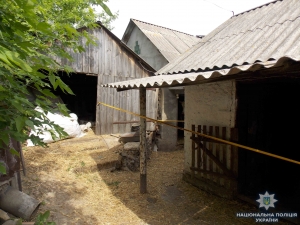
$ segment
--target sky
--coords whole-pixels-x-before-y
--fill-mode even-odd
[[[110,0],[106,4],[113,13],[119,11],[119,17],[111,24],[114,28],[112,31],[115,35],[121,39],[131,18],[156,25],[162,26],[168,28],[193,35],[205,35],[220,25],[232,16],[234,11],[235,15],[266,3],[267,3],[273,0]]]

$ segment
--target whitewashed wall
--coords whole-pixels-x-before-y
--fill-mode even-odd
[[[196,125],[218,126],[231,128],[235,126],[236,106],[236,86],[234,80],[229,80],[231,81],[226,81],[189,86],[185,87],[185,129],[191,129],[192,124]],[[192,154],[191,151],[191,133],[185,132],[184,148],[185,152],[185,171],[190,171]],[[229,139],[230,132],[227,133]]]

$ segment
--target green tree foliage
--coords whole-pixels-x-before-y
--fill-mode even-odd
[[[113,15],[105,4],[109,0],[62,0],[58,1],[52,0],[43,0],[44,5],[42,9],[47,17],[48,21],[58,23],[63,23],[72,24],[76,28],[87,26],[93,23],[97,20],[101,21],[101,23],[109,29],[111,29],[111,22],[117,18],[118,14]],[[96,11],[97,6],[100,6],[104,9],[100,12]]]
[[[54,59],[57,57],[63,57],[72,60],[71,56],[64,50],[71,47],[75,52],[80,52],[84,50],[84,46],[79,46],[77,40],[83,35],[91,41],[92,39],[84,32],[79,32],[73,27],[86,26],[90,27],[95,26],[96,14],[92,7],[95,6],[100,6],[109,16],[113,16],[109,9],[105,4],[106,0],[11,0],[0,3],[0,148],[9,144],[10,138],[23,142],[27,139],[29,130],[33,128],[42,126],[41,120],[43,120],[51,127],[50,132],[56,132],[60,137],[66,134],[59,126],[52,123],[41,113],[34,110],[36,106],[41,107],[46,112],[52,110],[53,105],[49,99],[55,97],[51,91],[60,88],[64,93],[73,94],[71,90],[60,78],[57,74],[58,69],[70,72],[70,68],[58,64]],[[36,98],[32,101],[28,101],[29,92],[29,88],[36,91]],[[36,135],[29,137],[35,144],[44,145]],[[59,109],[62,113],[66,114],[67,110],[63,104],[57,104],[55,107]],[[4,173],[4,167],[0,162],[0,173]],[[11,150],[13,154],[16,152]]]
[[[105,11],[101,11],[103,12],[97,13],[96,14],[97,21],[101,21],[101,22],[104,26],[110,30],[112,30],[115,28],[111,26],[111,23],[118,18],[119,12],[117,12],[113,15],[111,16],[107,16],[107,15]]]

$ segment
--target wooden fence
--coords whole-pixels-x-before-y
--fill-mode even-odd
[[[237,147],[228,145],[206,138],[194,134],[193,133],[191,137],[192,143],[192,164],[190,168],[192,172],[192,178],[195,177],[199,179],[206,179],[211,181],[215,184],[222,187],[236,191],[237,187],[238,163],[238,154]],[[229,141],[237,142],[238,138],[238,133],[236,128],[231,128],[231,129],[224,127],[214,126],[198,125],[196,130],[196,125],[192,125],[192,130],[222,139],[227,140],[227,137],[230,137]]]

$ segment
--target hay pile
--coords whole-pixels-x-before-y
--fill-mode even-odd
[[[255,224],[254,219],[236,219],[235,212],[249,212],[257,209],[235,201],[228,201],[206,193],[182,181],[182,176],[184,153],[182,149],[174,152],[153,152],[148,163],[148,193],[143,195],[139,194],[139,172],[123,171],[109,172],[118,158],[118,153],[123,149],[117,138],[107,135],[95,136],[91,130],[86,136],[78,139],[69,139],[50,144],[48,148],[32,147],[24,148],[24,153],[27,164],[28,176],[23,178],[23,191],[28,194],[40,200],[42,204],[40,212],[50,210],[51,214],[50,219],[59,225],[70,224],[78,225],[125,224],[136,224],[140,225],[147,224],[223,224]]]

